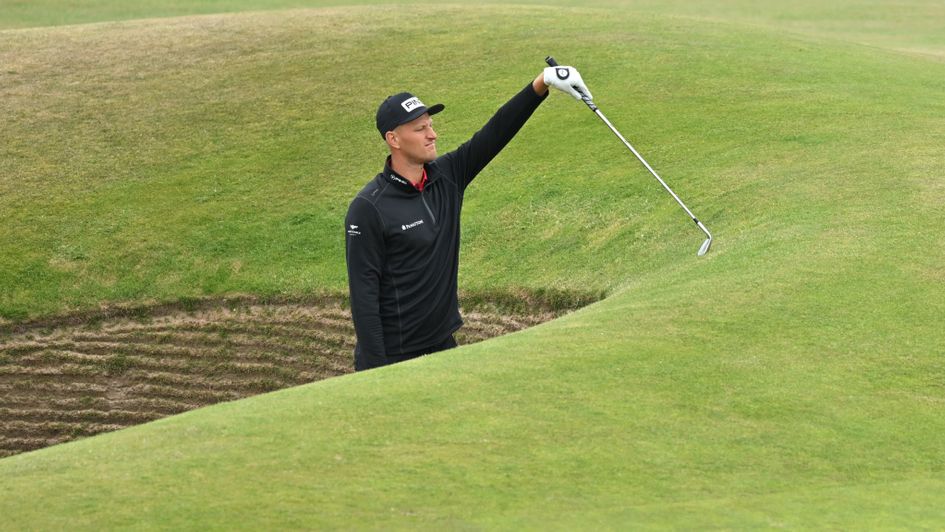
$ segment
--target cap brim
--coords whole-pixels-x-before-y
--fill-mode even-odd
[[[424,114],[434,115],[444,110],[445,106],[442,104],[436,104],[427,108],[420,108],[407,115],[398,125],[402,125],[410,122],[418,118]]]
[[[398,123],[394,123],[389,125],[384,132],[380,133],[383,139],[386,135],[386,131],[391,131],[397,127],[412,121],[418,118],[424,114],[434,115],[444,110],[445,106],[442,104],[436,104],[427,108],[420,108],[407,115],[403,120]],[[380,126],[378,130],[382,129]]]

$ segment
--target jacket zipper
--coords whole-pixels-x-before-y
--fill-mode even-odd
[[[434,225],[436,225],[437,222],[435,217],[432,211],[429,206],[425,200],[425,197],[423,192],[421,190],[421,200],[423,204],[431,218]]]

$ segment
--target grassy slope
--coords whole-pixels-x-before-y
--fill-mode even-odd
[[[945,15],[938,3],[925,0],[901,0],[895,3],[882,0],[850,0],[827,3],[816,0],[800,0],[788,3],[778,2],[761,3],[749,0],[707,0],[696,3],[682,0],[568,0],[518,0],[517,4],[562,5],[587,5],[613,10],[623,10],[704,17],[752,24],[909,51],[945,58],[945,35],[940,31]],[[82,0],[63,8],[61,0],[9,1],[0,14],[0,29],[16,28],[200,14],[307,7],[370,4],[402,3],[388,0],[144,0],[131,3],[118,0]],[[411,4],[437,3],[420,1]]]
[[[450,127],[441,129],[444,150],[466,139],[498,105],[527,82],[542,65],[532,49],[523,50],[502,69],[490,68],[488,59],[498,46],[468,63],[468,72],[491,72],[471,90],[487,91],[493,96],[469,102],[468,87],[447,83],[452,72],[427,67],[418,84],[411,69],[389,77],[389,87],[371,86],[387,57],[374,45],[381,35],[398,35],[397,10],[386,9],[365,26],[368,11],[311,13],[286,23],[287,14],[259,14],[237,23],[227,18],[180,20],[153,28],[151,22],[131,23],[104,30],[98,27],[10,32],[0,35],[8,76],[0,88],[14,118],[0,125],[4,139],[0,199],[0,317],[17,318],[97,305],[102,300],[174,299],[186,296],[240,292],[262,294],[344,290],[342,223],[348,201],[383,161],[383,148],[372,129],[374,106],[394,87],[414,86],[417,92],[436,95],[450,106]],[[478,32],[456,35],[447,24],[436,31],[437,61],[447,61],[448,50],[480,45],[490,17],[484,10],[467,21]],[[526,272],[506,281],[514,286],[604,289],[614,281],[597,277],[586,287],[577,279],[558,281],[551,278],[574,262],[565,256],[540,279]],[[534,173],[503,190],[513,197],[524,197],[540,176]],[[466,260],[465,271],[488,271],[486,257]],[[561,199],[578,187],[573,183],[546,193]],[[474,242],[477,231],[497,229],[472,222],[468,241]],[[405,49],[420,57],[428,43],[414,42]],[[483,197],[489,203],[506,202],[496,190]],[[503,35],[511,39],[523,26],[510,26]],[[580,110],[555,103],[575,117]],[[542,262],[536,257],[523,263],[533,268]]]
[[[0,123],[0,133],[7,141],[0,151],[0,319],[13,319],[97,306],[101,301],[174,300],[181,297],[241,292],[265,294],[344,290],[338,229],[346,201],[360,185],[361,177],[375,172],[383,148],[371,132],[371,109],[389,88],[337,89],[364,86],[382,58],[374,44],[377,34],[403,34],[390,9],[368,28],[345,15],[310,17],[284,27],[285,14],[255,15],[256,26],[229,32],[225,22],[171,21],[150,29],[151,23],[10,32],[0,35],[0,91],[12,119]],[[484,232],[487,238],[467,252],[463,266],[475,291],[500,285],[605,290],[640,270],[609,243],[626,243],[630,234],[650,245],[668,235],[664,218],[644,217],[653,227],[629,227],[622,213],[652,209],[648,196],[653,183],[633,182],[624,203],[614,206],[609,191],[623,183],[627,167],[582,160],[593,154],[620,156],[622,150],[596,122],[578,121],[566,156],[577,161],[572,170],[609,179],[590,194],[575,183],[545,185],[561,173],[554,161],[530,163],[538,170],[501,192],[519,201],[498,207],[502,223],[466,225],[468,243]],[[669,142],[700,144],[705,131],[726,135],[716,146],[726,150],[783,116],[791,101],[758,117],[758,127],[717,130],[726,113],[742,112],[746,96],[705,100],[667,90],[667,83],[701,83],[718,72],[757,78],[777,66],[763,64],[765,56],[739,70],[725,50],[710,50],[696,42],[695,58],[680,58],[681,31],[669,32],[649,50],[633,53],[635,36],[611,24],[609,30],[568,49],[609,96],[607,114],[641,128],[628,134],[700,214],[696,187],[686,189],[687,173],[728,172],[727,161],[712,169],[693,159],[695,151],[660,154]],[[469,21],[474,32],[448,35],[449,24],[430,26],[434,36],[405,44],[415,57],[431,54],[445,63],[456,61],[449,49],[478,50],[464,59],[468,71],[492,71],[482,88],[489,96],[470,103],[465,86],[443,84],[453,71],[433,67],[422,73],[425,83],[394,77],[391,84],[430,91],[452,106],[441,144],[447,149],[464,139],[516,87],[512,81],[535,69],[540,52],[562,50],[553,38],[541,38],[527,19],[509,23],[514,11],[504,10],[505,40],[482,43],[485,10]],[[854,37],[859,4],[825,11],[811,6],[765,10],[767,19],[742,6],[706,4],[696,11],[674,4],[664,10],[783,26],[820,35]],[[913,39],[932,44],[938,32],[920,30],[944,14],[927,7],[888,22],[870,24],[866,43],[900,39],[893,47],[908,48]],[[45,17],[119,17],[127,3],[91,2],[76,10],[54,10],[40,2],[18,4],[5,13],[6,24],[13,24],[22,9],[35,10],[38,22]],[[534,246],[501,234],[507,223],[544,229]],[[558,138],[542,135],[542,141],[516,148],[532,161],[561,146]],[[135,14],[166,15],[188,9],[183,3],[136,3]],[[197,3],[193,10],[282,6],[277,3]],[[771,162],[772,156],[753,147],[728,154],[735,163],[749,157]],[[770,84],[769,93],[755,92],[766,106],[774,99],[793,99],[795,94]],[[793,127],[801,144],[816,118],[810,110]],[[490,58],[508,45],[515,38],[511,60],[498,71]],[[571,253],[579,245],[603,263],[593,270]],[[553,241],[558,252],[550,264],[534,252]],[[577,227],[604,227],[587,243]],[[558,111],[579,116],[581,109],[549,101]],[[628,83],[628,65],[650,64]],[[621,56],[598,51],[629,41]],[[327,94],[345,108],[315,106]],[[901,37],[903,23],[919,28],[907,39]],[[806,72],[783,72],[790,83]],[[649,99],[645,114],[635,100]],[[351,151],[371,155],[351,161]],[[866,10],[879,19],[887,10]],[[493,242],[514,247],[497,251]],[[498,202],[487,193],[482,202]]]
[[[591,116],[561,96],[547,102],[517,140],[482,177],[466,213],[465,285],[604,286],[617,294],[564,320],[446,355],[213,408],[0,462],[0,512],[18,524],[247,524],[497,525],[619,523],[860,526],[942,524],[943,453],[942,318],[945,314],[940,220],[943,116],[941,63],[846,45],[773,36],[756,30],[668,18],[571,11],[566,16],[575,34],[592,29],[590,37],[564,45],[536,30],[559,22],[562,11],[471,9],[459,32],[455,10],[422,33],[396,33],[419,62],[421,96],[436,90],[452,113],[441,128],[444,144],[453,145],[511,90],[544,52],[579,59],[601,106],[719,236],[711,256],[695,259],[700,237]],[[297,13],[287,26],[281,14],[170,22],[153,30],[158,44],[194,25],[194,69],[209,80],[238,79],[252,105],[279,109],[314,99],[325,83],[362,83],[338,96],[363,123],[376,96],[368,82],[382,63],[367,41],[395,30],[395,12]],[[352,143],[365,154],[374,149],[362,126],[340,126],[326,147],[314,154],[303,150],[305,126],[283,129],[298,160],[270,155],[216,157],[205,164],[181,141],[184,165],[155,171],[150,181],[104,180],[84,197],[65,178],[46,195],[97,208],[134,196],[162,195],[170,206],[189,196],[178,187],[208,187],[203,164],[235,165],[245,188],[219,187],[245,200],[223,202],[230,209],[271,196],[284,200],[283,212],[264,202],[263,221],[320,212],[356,186],[326,191],[327,172],[307,184],[308,170],[342,158]],[[206,68],[216,41],[222,51],[237,27],[244,42],[284,27],[259,53],[240,54],[217,72]],[[133,24],[61,31],[125,51],[141,29]],[[221,112],[220,121],[264,128],[255,138],[215,136],[233,155],[267,137],[266,121]],[[178,138],[188,116],[201,116],[213,105],[204,101],[173,120],[155,112],[157,139]],[[485,80],[446,85],[457,71],[430,66],[455,63],[453,49],[469,50],[462,69],[491,72]],[[296,169],[267,182],[273,194],[254,196],[254,169],[281,163]],[[312,81],[312,70],[340,76],[328,47],[349,59],[344,80]],[[309,283],[339,283],[326,258],[308,274]],[[223,222],[237,224],[265,268],[251,237],[273,231],[224,216]],[[508,238],[508,222],[520,223],[538,239]],[[62,39],[52,29],[1,38]],[[374,161],[355,161],[351,175],[371,173]],[[109,238],[99,237],[82,248],[96,254]],[[146,63],[165,76],[160,56],[148,56]],[[326,120],[314,105],[299,119]],[[159,205],[152,219],[173,223]],[[329,238],[312,223],[309,239]],[[192,77],[186,62],[174,74]],[[498,66],[483,59],[501,52]]]

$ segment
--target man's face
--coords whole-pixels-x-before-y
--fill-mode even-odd
[[[398,149],[411,161],[420,164],[433,161],[437,156],[435,140],[437,136],[433,128],[433,122],[431,117],[426,113],[412,121],[399,126],[387,134],[388,141],[392,148]]]

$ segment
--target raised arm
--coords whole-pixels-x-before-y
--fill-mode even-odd
[[[502,106],[485,125],[468,141],[455,150],[441,157],[437,163],[448,166],[451,174],[457,177],[463,191],[478,174],[504,147],[513,138],[543,100],[547,97],[550,87],[554,87],[580,99],[575,87],[589,94],[579,73],[572,67],[547,67],[532,82]]]

